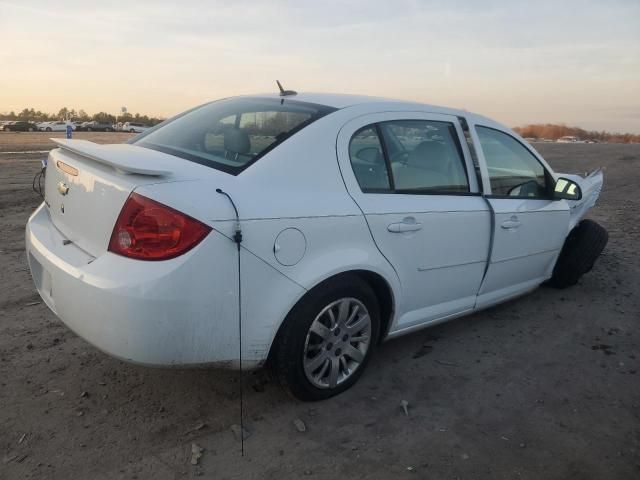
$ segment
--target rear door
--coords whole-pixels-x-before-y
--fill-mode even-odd
[[[479,124],[470,128],[476,142],[485,180],[485,196],[494,212],[493,244],[489,267],[479,292],[477,306],[482,307],[524,292],[538,285],[550,276],[557,257],[563,245],[569,227],[569,208],[565,200],[556,201],[552,199],[555,181],[544,162],[531,149],[510,133],[500,129]]]
[[[488,255],[491,223],[488,206],[480,195],[477,182],[457,118],[453,116],[412,112],[395,112],[367,115],[353,120],[343,127],[338,136],[338,158],[347,189],[364,214],[376,245],[397,272],[402,286],[402,297],[396,302],[397,320],[390,330],[397,331],[473,309]]]

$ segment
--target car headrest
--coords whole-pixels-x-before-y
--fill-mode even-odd
[[[416,167],[436,170],[440,170],[439,166],[446,166],[448,162],[447,150],[444,144],[437,141],[423,141],[410,153],[406,164]]]
[[[240,154],[246,154],[250,152],[251,145],[249,136],[246,131],[238,128],[230,128],[224,132],[224,146],[225,150]]]

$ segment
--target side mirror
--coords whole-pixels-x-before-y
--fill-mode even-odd
[[[553,196],[554,200],[559,200],[563,199],[568,200],[580,200],[582,197],[582,192],[580,186],[575,182],[571,180],[566,178],[560,177],[556,182]]]

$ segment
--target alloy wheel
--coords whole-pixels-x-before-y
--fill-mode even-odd
[[[331,303],[321,310],[312,323],[306,337],[303,354],[303,366],[306,377],[313,386],[323,389],[333,388],[350,378],[363,362],[371,343],[371,320],[368,310],[362,302],[355,298],[342,298]]]

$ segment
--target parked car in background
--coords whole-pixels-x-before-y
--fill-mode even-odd
[[[116,131],[113,125],[109,123],[103,123],[95,121],[89,121],[91,122],[86,122],[82,124],[82,129],[88,131],[107,131],[105,132]]]
[[[122,131],[124,131],[132,133],[141,133],[151,128],[147,125],[141,123],[131,122],[125,122],[122,127]]]
[[[512,130],[485,117],[466,111],[409,102],[348,95],[286,94],[267,95],[230,98],[205,104],[133,139],[130,144],[100,145],[84,140],[54,139],[59,147],[49,153],[44,199],[26,225],[26,253],[34,283],[44,302],[73,331],[107,353],[124,360],[149,365],[205,365],[253,368],[269,363],[292,392],[303,400],[318,400],[338,394],[357,382],[379,342],[516,298],[547,282],[560,289],[575,284],[592,266],[607,242],[607,230],[583,216],[597,201],[604,179],[600,169],[586,176],[556,173],[537,151]]]
[[[48,122],[38,127],[40,131],[53,132],[66,132],[67,122],[63,121],[55,121],[51,122]],[[71,128],[74,128],[73,124]]]
[[[27,131],[32,132],[38,130],[36,123],[25,121],[13,121],[2,126],[3,131]]]
[[[573,136],[564,136],[559,138],[555,141],[558,143],[586,143],[579,138],[580,137]]]

